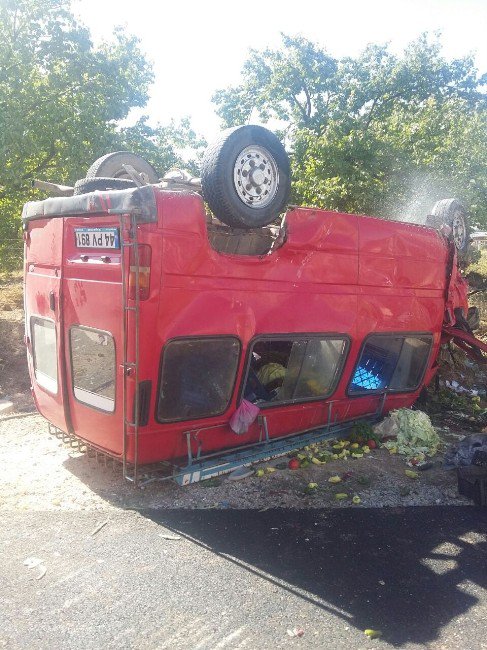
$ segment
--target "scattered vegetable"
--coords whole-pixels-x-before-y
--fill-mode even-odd
[[[357,504],[356,505],[361,503],[361,499],[358,495],[354,495],[352,499],[353,504]]]
[[[412,479],[416,479],[419,477],[419,473],[415,471],[406,469],[405,471],[405,475]]]
[[[314,494],[316,491],[318,487],[318,484],[316,483],[310,483],[305,487],[304,492],[306,494]]]
[[[402,408],[390,412],[389,417],[391,431],[397,434],[397,442],[391,441],[384,443],[391,453],[397,453],[412,458],[422,454],[429,456],[433,456],[437,453],[440,442],[439,437],[432,425],[429,416],[425,413],[421,411],[414,411],[410,409]]]
[[[297,459],[299,458],[294,458],[290,460],[288,464],[288,468],[291,470],[295,470],[299,469],[301,465],[299,460]]]
[[[329,482],[333,484],[334,484],[338,483],[342,481],[341,477],[337,475],[336,475],[329,478],[328,481]]]
[[[335,499],[339,500],[343,500],[349,497],[347,493],[336,493],[335,495]]]
[[[382,636],[382,632],[380,630],[366,629],[365,628],[364,633],[368,638],[373,639],[379,638]]]
[[[350,442],[356,442],[360,444],[364,444],[368,440],[374,436],[373,428],[370,423],[366,422],[358,422],[353,426],[351,435],[350,436]]]

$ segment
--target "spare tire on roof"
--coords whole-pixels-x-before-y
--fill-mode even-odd
[[[467,210],[465,207],[458,199],[452,198],[440,200],[436,202],[426,220],[426,225],[439,230],[442,225],[447,225],[451,230],[449,238],[454,244],[457,251],[458,258],[462,261],[467,260],[469,251],[470,239],[470,228]]]
[[[202,185],[203,195],[214,215],[221,221],[229,226],[241,228],[255,228],[264,226],[274,221],[285,208],[288,200],[290,188],[290,163],[284,147],[275,135],[263,127],[254,125],[247,125],[228,129],[206,150],[202,165]]]
[[[129,165],[135,169],[145,183],[157,183],[159,180],[158,174],[151,164],[146,161],[143,157],[133,153],[124,151],[109,153],[99,158],[91,165],[86,174],[86,178],[93,178],[106,177],[126,179],[131,179],[123,165]]]
[[[127,179],[113,178],[84,178],[75,182],[73,195],[79,195],[95,191],[116,190],[135,188],[136,186],[135,182]]]

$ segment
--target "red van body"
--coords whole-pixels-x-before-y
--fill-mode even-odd
[[[261,439],[261,425],[257,420],[238,437],[228,423],[249,389],[252,367],[264,350],[279,351],[287,361],[270,367],[285,366],[292,354],[303,355],[299,372],[310,363],[308,349],[333,359],[329,378],[321,385],[316,363],[306,379],[304,392],[295,382],[285,398],[256,399],[271,439],[311,430],[330,423],[352,422],[377,411],[411,406],[434,374],[446,314],[458,308],[467,313],[467,285],[457,272],[453,249],[440,233],[424,226],[308,208],[292,208],[286,215],[285,240],[263,255],[224,254],[211,247],[207,231],[207,219],[200,195],[189,192],[173,192],[150,186],[130,190],[101,192],[29,203],[24,208],[26,338],[33,395],[39,412],[52,424],[112,456],[141,464],[181,459],[187,455],[187,431],[197,432],[198,450],[204,454],[248,445]],[[388,381],[366,385],[357,381],[358,374],[389,354]],[[407,355],[408,370],[400,370],[402,354]],[[189,398],[197,400],[194,407],[186,407]]]

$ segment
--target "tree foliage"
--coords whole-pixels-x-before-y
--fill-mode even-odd
[[[487,78],[479,76],[471,57],[448,61],[442,55],[439,40],[430,41],[425,34],[410,45],[401,56],[394,55],[388,46],[371,45],[357,58],[334,59],[316,45],[302,38],[283,37],[282,47],[277,50],[252,51],[243,69],[239,86],[218,91],[213,98],[224,126],[256,120],[280,125],[292,151],[294,201],[332,209],[369,213],[387,217],[424,217],[437,199],[455,194],[469,205],[474,221],[487,227],[486,197],[487,148],[486,143],[487,125],[486,96],[481,89]]]
[[[176,125],[151,127],[143,117],[133,126],[120,128],[119,123],[127,117],[131,109],[145,105],[153,78],[151,66],[141,51],[137,39],[117,28],[112,40],[95,47],[86,28],[77,23],[71,11],[70,0],[0,0],[0,258],[7,264],[7,253],[18,242],[21,206],[27,200],[45,195],[31,189],[32,179],[38,178],[69,184],[84,176],[86,170],[96,158],[110,151],[131,149],[147,157],[161,173],[179,162],[178,148],[201,144],[186,122]]]

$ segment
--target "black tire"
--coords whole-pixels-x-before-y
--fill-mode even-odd
[[[264,226],[274,221],[285,208],[288,200],[290,188],[290,163],[284,147],[276,136],[265,128],[254,125],[246,125],[228,129],[222,133],[218,140],[208,147],[203,158],[201,179],[203,195],[214,215],[221,221],[229,226],[250,229]]]
[[[433,207],[431,214],[427,216],[426,225],[439,230],[444,223],[452,229],[449,239],[454,243],[457,250],[458,258],[463,261],[467,260],[469,252],[470,238],[470,228],[467,211],[464,205],[457,199],[452,198],[438,201]]]
[[[135,182],[126,179],[114,178],[84,178],[86,179],[81,179],[75,182],[73,195],[77,195],[84,194],[98,190],[102,191],[109,190],[117,190],[135,188],[136,186]]]
[[[141,176],[146,183],[157,183],[159,178],[157,173],[150,163],[140,156],[129,152],[122,151],[109,153],[95,161],[88,170],[85,178],[94,178],[103,177],[131,179],[122,165],[124,164],[131,165]]]

